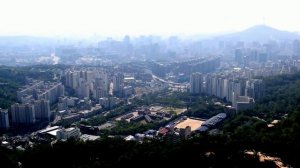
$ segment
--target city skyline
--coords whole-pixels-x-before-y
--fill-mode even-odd
[[[254,25],[265,24],[278,29],[296,32],[300,32],[300,24],[295,21],[300,20],[297,10],[297,1],[293,0],[285,1],[245,1],[230,0],[225,2],[213,0],[214,1],[197,1],[193,0],[183,1],[160,1],[156,0],[152,1],[145,1],[130,0],[125,2],[116,0],[108,1],[96,1],[92,0],[86,1],[67,1],[69,0],[61,1],[56,0],[52,1],[45,0],[45,1],[30,0],[25,2],[14,0],[0,3],[0,19],[2,23],[0,30],[0,35],[32,35],[51,36],[58,35],[81,36],[99,35],[102,36],[120,36],[128,34],[133,36],[146,34],[163,35],[185,35],[208,34],[240,31]]]

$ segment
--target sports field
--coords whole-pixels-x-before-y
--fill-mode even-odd
[[[183,128],[187,128],[185,127],[189,126],[191,127],[191,131],[193,131],[200,127],[204,122],[204,120],[199,120],[188,118],[185,120],[184,120],[176,125],[175,128],[180,128],[178,129]]]

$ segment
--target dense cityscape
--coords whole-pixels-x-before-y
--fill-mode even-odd
[[[25,12],[23,17],[28,16],[25,25],[18,15],[9,15],[13,20],[20,21],[13,24],[3,19],[0,11],[0,20],[4,20],[3,28],[0,28],[0,167],[10,168],[59,167],[85,168],[96,167],[177,167],[181,166],[220,167],[299,167],[300,133],[300,33],[289,29],[277,28],[273,18],[285,24],[288,17],[276,17],[271,7],[260,11],[266,4],[257,2],[257,15],[270,12],[270,25],[264,18],[262,24],[243,24],[248,26],[238,26],[251,17],[244,14],[252,8],[236,2],[245,12],[240,12],[241,18],[227,23],[230,4],[221,3],[229,9],[218,8],[215,16],[208,13],[207,8],[216,7],[214,3],[203,2],[203,13],[196,10],[194,0],[179,16],[178,11],[184,3],[174,2],[173,9],[169,8],[169,4],[162,3],[163,8],[147,2],[145,6],[136,2],[130,1],[145,11],[136,11],[137,8],[122,2],[124,10],[108,2],[70,3],[62,2],[63,10],[59,7],[50,15],[42,14],[40,19],[37,14],[31,15]],[[44,10],[58,3],[40,4],[31,0]],[[225,29],[218,29],[218,24],[205,21],[207,17],[223,25]],[[209,31],[223,30],[219,33],[193,34],[202,31]],[[196,24],[198,17],[202,18],[203,22]],[[102,5],[101,10],[92,4]],[[176,19],[165,20],[165,16]],[[235,27],[240,30],[230,31]]]
[[[212,55],[201,51],[202,44],[198,42],[190,44],[180,50],[176,47],[188,42],[180,40],[176,37],[170,37],[166,46],[164,40],[155,41],[155,37],[145,37],[138,43],[131,42],[130,37],[126,36],[123,41],[116,41],[112,39],[98,42],[96,48],[84,48],[74,45],[68,46],[68,52],[62,52],[63,45],[57,45],[58,54],[53,54],[43,62],[35,63],[18,62],[21,66],[6,66],[2,60],[1,75],[2,85],[8,85],[6,75],[10,78],[18,75],[22,75],[22,81],[15,80],[19,87],[14,89],[11,97],[5,96],[13,101],[1,104],[1,112],[2,146],[9,149],[23,151],[36,145],[46,143],[53,144],[71,139],[79,139],[83,141],[93,141],[105,138],[120,138],[126,141],[136,141],[141,143],[155,140],[166,141],[170,143],[177,143],[203,135],[217,136],[224,135],[224,123],[237,115],[243,114],[243,112],[256,109],[257,103],[264,99],[267,95],[268,86],[264,80],[274,76],[298,74],[300,66],[300,42],[297,35],[292,40],[257,42],[237,41],[236,43],[221,41],[217,44],[216,54]],[[259,121],[263,121],[269,128],[273,127],[285,117],[286,113],[270,117],[253,116]],[[267,34],[272,30],[278,34],[283,32],[263,25],[259,25],[238,33],[240,35],[249,32],[263,33]],[[261,153],[259,157],[265,157],[278,166],[288,166],[279,159]],[[170,55],[171,59],[161,60],[153,55]],[[70,50],[76,51],[80,57],[73,58],[75,54],[70,54]],[[134,54],[134,62],[125,58]],[[3,89],[2,97],[8,93]],[[58,62],[53,62],[53,57],[57,58]],[[181,59],[182,55],[185,55],[185,60]],[[197,107],[199,103],[204,107]],[[254,152],[249,149],[248,153]],[[206,57],[200,55],[211,55]],[[144,44],[141,50],[141,43]],[[196,43],[199,48],[195,47]]]

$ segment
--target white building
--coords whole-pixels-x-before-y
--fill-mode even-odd
[[[78,138],[81,134],[80,129],[78,128],[73,127],[69,128],[63,128],[56,132],[58,133],[56,133],[57,139],[62,140],[66,140],[72,138]]]

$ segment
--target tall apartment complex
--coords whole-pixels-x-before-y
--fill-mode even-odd
[[[26,124],[26,125],[30,124],[34,124],[36,121],[35,116],[35,112],[34,105],[32,104],[27,103],[25,104],[19,104],[17,103],[11,106],[12,123],[15,124]]]
[[[0,108],[0,129],[8,129],[10,125],[9,126],[9,122],[8,111],[4,109],[3,109]]]
[[[263,97],[264,93],[265,86],[261,79],[251,79],[240,77],[235,78],[234,76],[229,75],[209,74],[193,73],[190,77],[190,94],[198,94],[202,93],[206,94],[210,96],[215,96],[228,101],[231,102],[234,107],[236,107],[238,102],[242,101],[247,100],[247,102],[254,102],[254,100],[258,99]],[[247,98],[249,98],[255,99],[253,100]]]

